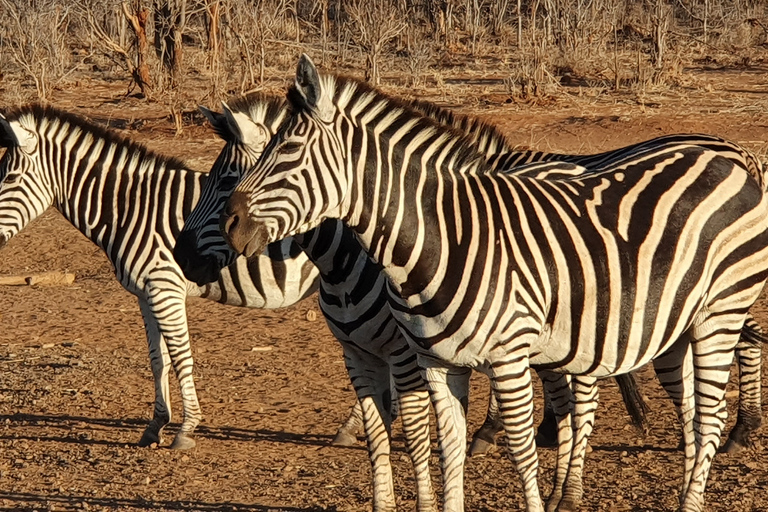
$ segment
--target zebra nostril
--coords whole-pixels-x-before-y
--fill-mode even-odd
[[[233,230],[235,230],[239,224],[239,216],[236,214],[232,214],[225,219],[224,228],[224,233],[231,234]]]

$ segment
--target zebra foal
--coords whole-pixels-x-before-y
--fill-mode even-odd
[[[213,283],[200,287],[187,282],[172,255],[172,250],[185,218],[195,203],[206,178],[205,174],[189,170],[182,162],[148,151],[145,147],[74,115],[49,107],[29,105],[11,111],[0,119],[0,145],[7,149],[0,160],[0,247],[52,205],[83,234],[102,249],[114,267],[116,276],[123,287],[137,297],[145,326],[155,389],[154,413],[139,442],[141,446],[159,443],[162,429],[171,419],[169,373],[173,367],[179,382],[183,406],[183,423],[171,446],[182,450],[195,445],[192,435],[202,416],[192,375],[193,360],[189,342],[185,304],[186,298],[198,296],[226,304],[248,307],[277,308],[292,305],[317,290],[317,270],[291,240],[269,246],[265,253],[249,261],[242,258],[232,261]]]
[[[464,424],[461,401],[466,395],[466,367],[487,371],[499,403],[510,455],[521,476],[528,510],[543,510],[536,477],[538,461],[533,440],[530,366],[579,376],[586,380],[625,373],[653,360],[660,380],[676,405],[684,425],[685,455],[681,508],[686,511],[701,511],[706,482],[725,418],[725,384],[746,313],[759,294],[768,273],[768,206],[762,176],[753,177],[744,166],[704,148],[682,144],[636,155],[592,172],[568,163],[532,164],[530,174],[494,175],[468,139],[355,80],[320,75],[307,57],[302,55],[289,95],[293,111],[267,146],[260,160],[231,196],[221,222],[230,243],[239,253],[256,254],[269,242],[309,230],[328,218],[343,219],[387,275],[390,307],[425,369],[436,411],[443,459],[445,509],[463,511]],[[556,489],[549,507],[557,508],[561,498]]]

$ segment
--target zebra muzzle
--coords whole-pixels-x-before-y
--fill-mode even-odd
[[[229,245],[239,254],[244,255],[249,258],[264,251],[268,240],[268,233],[265,225],[250,218],[247,208],[247,194],[235,191],[230,198],[220,219],[220,228],[224,237]]]

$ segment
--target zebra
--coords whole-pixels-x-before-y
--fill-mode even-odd
[[[337,222],[329,220],[313,232],[296,238],[321,272],[320,306],[334,335],[341,341],[347,361],[358,353],[379,354],[379,360],[357,362],[356,367],[396,365],[387,354],[392,346],[401,347],[398,357],[408,356],[409,364],[415,361],[415,355],[407,347],[386,305],[386,291],[380,269],[372,263],[350,232]],[[247,142],[251,134],[267,132],[274,122],[264,116],[276,112],[275,105],[283,101],[253,93],[224,103],[222,115],[200,107],[216,132],[226,143],[216,160],[197,205],[189,215],[173,252],[187,278],[201,285],[217,276],[217,271],[237,256],[226,244],[218,228],[218,219],[225,200],[242,174],[256,162],[263,147],[251,147]],[[366,427],[367,438],[381,440],[378,445],[369,444],[374,476],[382,474],[379,466],[388,460],[379,453],[389,453],[388,438],[382,434],[389,426],[387,411],[380,408],[385,404],[377,403],[380,413],[374,417],[376,423]],[[393,484],[374,477],[374,509],[394,507],[394,500],[389,498]],[[409,365],[407,373],[401,369],[391,373],[397,378],[420,388],[423,384],[417,366]],[[361,381],[350,372],[360,403],[364,403],[374,386]],[[626,401],[635,425],[642,422],[641,410]],[[621,389],[634,390],[634,380],[626,379],[619,382]],[[422,414],[427,414],[428,404],[427,400],[420,403]],[[427,420],[424,416],[423,434],[428,435]],[[389,383],[381,382],[378,389],[386,389]],[[403,416],[404,425],[411,423]],[[396,384],[398,394],[403,393]],[[387,469],[387,479],[392,477]]]
[[[0,247],[53,204],[77,229],[102,249],[113,265],[117,279],[125,289],[137,297],[144,322],[155,389],[154,413],[139,442],[140,447],[161,443],[161,432],[171,419],[168,377],[172,366],[178,379],[183,403],[183,421],[171,447],[185,450],[196,445],[192,435],[202,416],[192,375],[193,363],[186,318],[185,298],[196,296],[231,305],[262,308],[279,308],[294,304],[315,292],[318,287],[318,272],[297,245],[290,240],[270,245],[265,253],[252,260],[234,259],[213,283],[200,287],[186,281],[172,255],[172,250],[185,218],[195,203],[206,180],[206,174],[189,170],[181,161],[156,154],[141,145],[79,117],[48,106],[28,105],[11,111],[0,119],[0,145],[8,148],[0,161]]]
[[[390,307],[425,371],[436,413],[443,465],[445,510],[463,510],[463,468],[466,425],[462,405],[467,393],[469,368],[487,371],[497,398],[510,456],[521,477],[528,511],[544,510],[537,483],[538,462],[533,435],[530,366],[580,376],[584,385],[592,379],[629,372],[652,361],[684,425],[685,461],[680,503],[682,511],[702,511],[704,490],[726,415],[724,394],[734,350],[748,310],[758,296],[768,275],[768,202],[763,175],[753,177],[745,167],[706,148],[682,144],[642,153],[593,171],[564,162],[533,164],[514,174],[494,174],[469,139],[356,80],[319,74],[310,59],[302,54],[288,98],[293,109],[256,164],[231,195],[220,222],[226,238],[238,254],[255,254],[270,242],[310,230],[330,217],[343,220],[387,276]],[[558,479],[549,506],[570,505]]]
[[[264,116],[273,115],[282,119],[284,114],[278,107],[278,99],[252,94],[245,97],[237,98],[224,105],[224,115],[200,107],[217,134],[227,142],[209,174],[212,178],[181,233],[175,252],[187,277],[204,281],[213,278],[221,267],[234,258],[234,254],[225,243],[218,229],[218,218],[224,201],[230,194],[241,175],[254,164],[264,146],[252,147],[241,141],[243,133],[256,132],[263,134],[279,124]],[[591,165],[602,165],[648,149],[666,144],[688,143],[709,148],[754,168],[754,164],[743,148],[717,137],[705,135],[669,135],[613,151],[592,155],[568,155],[530,151],[516,151],[502,134],[492,126],[475,118],[459,115],[428,102],[412,101],[411,106],[442,123],[452,126],[470,135],[481,153],[498,169],[514,171],[515,166],[532,162],[558,160]],[[761,363],[760,326],[752,320],[748,325],[753,327],[755,334],[746,329],[736,351],[739,362],[740,396],[738,417],[725,445],[724,451],[734,452],[750,444],[750,436],[761,424]],[[470,456],[486,453],[495,443],[495,436],[501,429],[494,397],[491,393],[487,419],[474,435],[468,452]],[[636,384],[622,379],[628,375],[619,377],[619,386],[635,426],[643,427],[645,406],[640,395],[633,393]],[[537,445],[556,446],[557,427],[550,401],[546,400],[544,419],[538,429]],[[362,412],[357,404],[346,424],[339,429],[335,442],[349,446],[354,440],[352,432],[362,427]],[[350,288],[360,279],[371,281],[367,276],[347,276]],[[338,247],[338,243],[329,243],[328,248]]]
[[[426,101],[412,100],[410,106],[442,123],[458,129],[471,137],[479,153],[484,156],[491,167],[507,172],[514,172],[515,168],[531,163],[555,161],[570,162],[588,168],[599,168],[643,151],[650,151],[668,144],[690,144],[710,149],[725,157],[736,161],[743,165],[756,180],[762,179],[763,165],[754,155],[741,146],[716,136],[701,134],[678,134],[666,135],[618,149],[590,155],[561,154],[531,150],[515,150],[504,135],[493,126],[478,118],[459,114]],[[767,341],[760,326],[749,313],[735,353],[739,370],[739,404],[736,422],[720,451],[727,453],[736,453],[752,444],[751,435],[762,425],[761,400],[762,344]],[[492,392],[489,398],[488,412],[485,422],[475,433],[468,452],[470,456],[483,454],[495,447],[495,437],[502,429],[495,396]],[[636,387],[619,380],[620,388],[625,404],[632,404],[632,413],[634,424],[642,429],[642,417],[638,415],[647,407],[640,396],[632,396]],[[550,445],[556,442],[553,438],[556,428],[554,424],[554,412],[547,399],[544,419],[539,427],[536,438],[537,446]]]

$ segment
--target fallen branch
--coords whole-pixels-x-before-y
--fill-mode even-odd
[[[4,276],[0,275],[0,285],[13,286],[62,286],[71,285],[75,279],[75,274],[71,273],[56,271],[33,274],[9,275]]]

